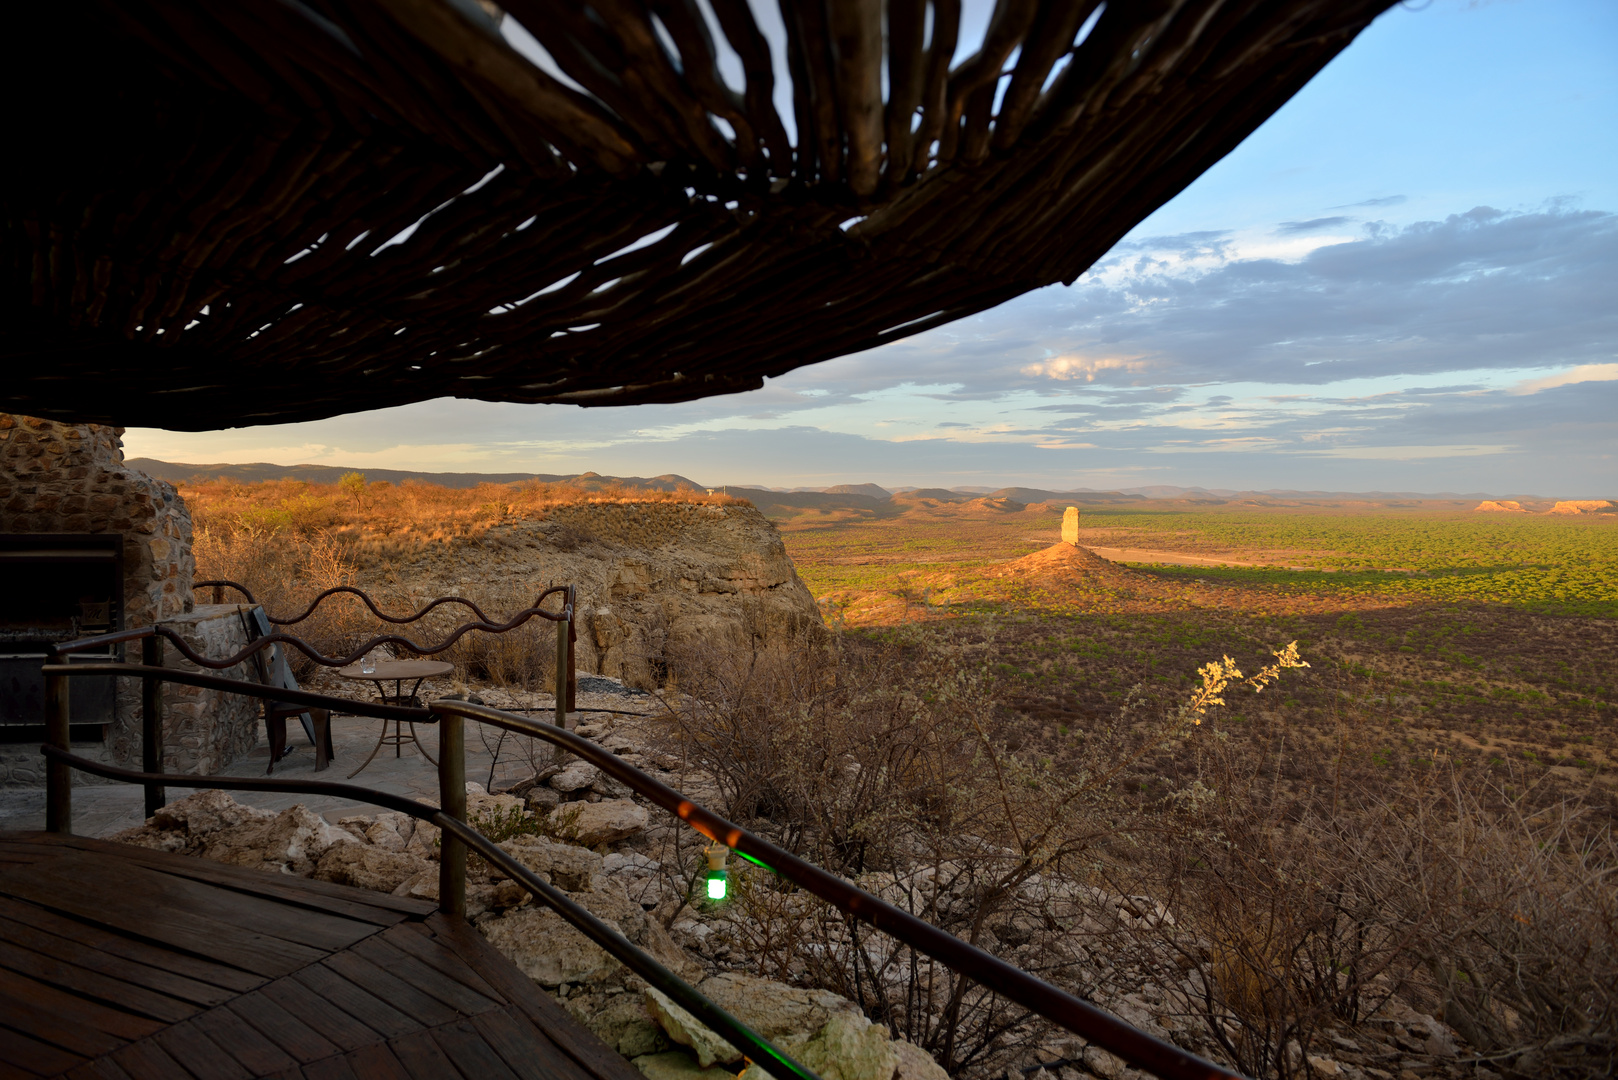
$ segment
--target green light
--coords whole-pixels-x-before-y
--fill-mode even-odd
[[[727,873],[722,870],[709,872],[706,879],[707,895],[708,899],[718,901],[726,898],[728,885]]]

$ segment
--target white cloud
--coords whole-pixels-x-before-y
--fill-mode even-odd
[[[1137,358],[1110,357],[1090,359],[1078,356],[1058,356],[1053,358],[1023,366],[1020,370],[1023,375],[1033,378],[1042,377],[1061,381],[1080,380],[1094,382],[1098,374],[1110,371],[1133,374],[1146,370],[1148,364]]]
[[[1431,445],[1425,446],[1336,447],[1320,450],[1302,451],[1312,456],[1365,460],[1394,461],[1409,461],[1440,458],[1473,457],[1495,455],[1513,451],[1516,447],[1503,445]]]
[[[1618,380],[1618,363],[1580,365],[1552,375],[1520,381],[1509,391],[1516,396],[1535,394],[1545,390],[1579,383]]]

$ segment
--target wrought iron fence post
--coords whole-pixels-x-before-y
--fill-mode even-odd
[[[578,610],[576,585],[569,585],[567,591],[567,604],[569,616],[567,622],[567,638],[568,642],[566,662],[567,678],[567,709],[570,713],[576,711],[576,701],[577,683],[576,660],[577,619]]]
[[[464,755],[465,747],[463,718],[456,714],[442,712],[439,716],[440,732],[439,762],[440,808],[446,815],[465,821],[467,813]],[[464,842],[443,830],[440,835],[439,909],[447,914],[464,917],[466,913],[465,887],[467,850]]]
[[[149,674],[142,677],[142,754],[143,772],[160,774],[163,770],[163,689],[161,679]],[[155,633],[142,641],[142,664],[149,668],[162,668],[164,661],[164,643],[162,637]],[[150,819],[166,802],[165,788],[159,784],[147,782],[144,786],[145,796],[145,816]]]
[[[70,725],[69,678],[64,674],[53,672],[45,676],[45,723],[47,743],[64,752],[70,752]],[[46,765],[47,788],[46,831],[54,833],[70,834],[72,829],[71,768],[67,762],[47,758]],[[53,663],[64,663],[66,659],[52,653],[50,658]]]
[[[567,674],[569,625],[571,621],[566,604],[567,596],[564,591],[563,595],[564,605],[563,618],[556,623],[557,629],[555,664],[555,725],[565,729],[567,725],[568,705],[568,678]]]

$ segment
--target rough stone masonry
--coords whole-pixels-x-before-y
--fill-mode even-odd
[[[174,487],[124,465],[120,427],[63,424],[15,414],[0,413],[0,533],[111,533],[123,535],[124,629],[167,622],[200,654],[218,658],[238,651],[246,641],[235,606],[195,606],[192,589],[195,571],[190,513]],[[173,772],[213,772],[253,748],[258,738],[257,705],[250,699],[171,684],[165,688],[164,769]],[[81,747],[80,752],[119,765],[138,766],[140,758],[139,684],[121,679],[114,719],[101,748]],[[0,746],[0,787],[29,787],[43,783],[40,756],[34,746]],[[168,666],[190,666],[170,647],[164,660]],[[229,677],[253,678],[239,668],[218,672]]]

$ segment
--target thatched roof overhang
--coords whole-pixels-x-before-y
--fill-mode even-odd
[[[745,0],[514,0],[503,10],[465,0],[107,0],[13,11],[12,162],[2,174],[4,218],[0,409],[50,418],[195,430],[302,420],[441,397],[594,405],[676,401],[745,390],[799,366],[880,345],[1078,276],[1127,232],[1238,144],[1390,4],[1372,0],[999,0],[980,50],[953,68],[960,0],[781,0],[796,139],[775,109],[771,45]],[[531,33],[551,60],[541,65],[511,44]],[[739,56],[746,85],[726,84],[720,56]]]

